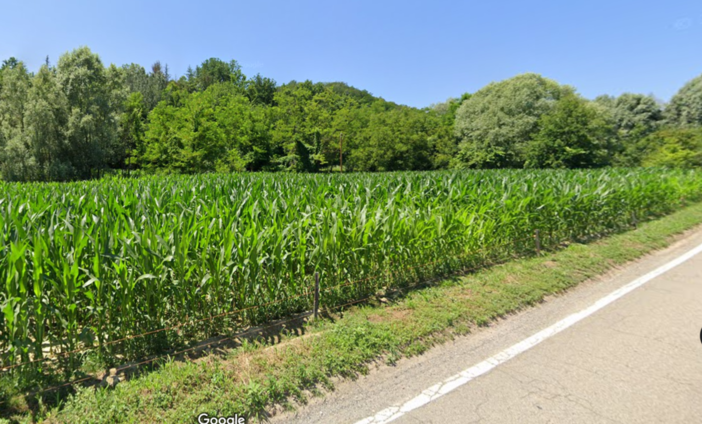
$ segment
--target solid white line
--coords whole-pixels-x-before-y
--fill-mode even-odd
[[[356,424],[382,424],[391,422],[413,410],[421,407],[437,399],[476,378],[490,371],[499,365],[511,359],[587,317],[630,292],[690,259],[702,251],[702,244],[686,253],[620,288],[602,298],[587,308],[571,315],[558,322],[476,365],[469,368],[425,390],[419,395],[400,406],[389,407],[372,416],[357,422]]]

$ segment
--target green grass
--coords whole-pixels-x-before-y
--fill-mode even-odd
[[[120,384],[114,390],[83,388],[59,407],[35,408],[31,414],[19,413],[12,419],[17,421],[46,420],[50,422],[192,422],[199,412],[221,415],[243,414],[252,417],[260,417],[275,404],[290,405],[289,400],[304,401],[310,394],[333,388],[333,377],[355,378],[368,372],[370,363],[380,359],[392,363],[403,357],[420,354],[436,344],[469,332],[475,327],[542,301],[545,296],[561,292],[586,280],[671,243],[676,235],[702,223],[702,204],[696,204],[666,217],[640,225],[638,229],[587,244],[574,243],[562,250],[535,257],[515,260],[462,277],[449,278],[391,301],[387,307],[372,304],[356,307],[333,319],[320,320],[306,328],[307,337],[284,336],[277,345],[270,346],[262,342],[247,343],[241,348],[206,357],[195,362],[173,361],[165,363],[158,369]]]

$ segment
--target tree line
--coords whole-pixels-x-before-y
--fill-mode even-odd
[[[248,78],[237,62],[210,58],[178,79],[170,77],[168,67],[156,61],[149,71],[137,64],[105,66],[98,56],[85,46],[62,55],[55,66],[48,61],[35,73],[29,72],[23,62],[11,57],[0,66],[0,172],[7,181],[63,181],[101,177],[106,172],[175,172],[179,173],[259,171],[337,172],[343,159],[343,171],[427,170],[453,168],[580,168],[614,166],[702,166],[702,75],[685,84],[667,105],[659,103],[651,96],[627,93],[617,97],[601,96],[590,102],[572,88],[536,74],[523,74],[504,81],[492,83],[478,91],[421,109],[395,104],[344,83],[291,82],[281,85],[259,74]]]

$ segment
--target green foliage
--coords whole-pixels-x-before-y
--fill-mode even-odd
[[[327,84],[295,81],[276,89],[272,80],[257,76],[247,82],[246,91],[241,95],[238,87],[230,82],[215,84],[203,92],[189,93],[187,84],[173,81],[164,92],[164,101],[149,114],[145,144],[140,157],[142,165],[148,169],[190,173],[217,170],[280,170],[300,172],[317,172],[338,169],[341,152],[345,170],[358,171],[376,170],[429,169],[446,167],[455,150],[455,141],[449,128],[436,113],[397,105],[378,99],[368,104],[368,93],[340,83]],[[205,94],[216,86],[232,95],[245,99],[236,109],[220,95]],[[206,98],[207,108],[193,108],[194,101]],[[218,163],[212,158],[223,158]]]
[[[85,47],[63,55],[55,69],[47,64],[35,75],[29,73],[23,63],[12,57],[0,65],[0,172],[7,181],[60,181],[97,178],[111,172],[130,173],[140,167],[145,172],[185,173],[247,171],[330,172],[344,171],[375,171],[480,168],[638,166],[651,151],[648,135],[658,130],[664,120],[660,105],[650,96],[626,93],[618,97],[601,96],[594,102],[574,101],[574,89],[536,74],[525,74],[486,86],[479,91],[421,109],[395,104],[342,82],[317,83],[292,81],[279,87],[275,81],[259,74],[249,79],[235,60],[208,59],[175,81],[170,79],[167,67],[156,61],[148,72],[138,64],[104,67],[98,56]],[[674,125],[692,128],[700,124],[695,111],[702,108],[699,77],[683,87],[665,111],[666,119]]]
[[[674,95],[665,110],[665,114],[668,124],[682,127],[702,125],[702,74],[687,83]]]
[[[0,66],[0,92],[2,91],[3,81],[3,74],[6,69],[12,69],[21,63],[14,57],[10,57],[9,59],[5,59]]]
[[[456,114],[459,107],[472,96],[470,93],[465,93],[458,99],[450,98],[445,102],[432,105],[428,109],[440,119],[441,125],[433,134],[430,140],[432,147],[432,169],[438,169],[459,168],[463,165],[457,158],[459,140],[456,136],[454,131]]]
[[[354,148],[348,159],[350,169],[364,171],[426,170],[432,168],[431,148],[430,144],[431,140],[426,134],[436,134],[441,124],[437,117],[422,111],[404,107],[390,110],[386,112],[371,114],[366,128],[358,134],[352,145]]]
[[[623,139],[630,139],[645,136],[659,128],[663,118],[663,114],[660,106],[653,97],[640,94],[624,93],[618,97],[604,96],[598,97],[595,102],[601,104],[609,110],[612,116],[613,124],[613,129],[618,132],[619,137]]]
[[[45,343],[55,352],[93,347],[98,359],[71,354],[60,365],[73,372],[83,359],[106,363],[142,356],[310,308],[309,288],[315,272],[320,273],[326,307],[373,294],[380,288],[403,286],[431,276],[475,266],[533,249],[533,229],[540,228],[544,248],[572,239],[587,238],[627,228],[634,218],[641,221],[679,209],[682,199],[693,201],[702,198],[702,173],[678,170],[622,170],[558,171],[501,170],[497,171],[324,175],[296,174],[260,174],[168,176],[57,184],[0,184],[0,282],[0,367],[42,355]],[[186,321],[184,327],[114,344],[107,342]],[[193,108],[199,106],[222,85],[213,85],[203,93],[193,94]],[[214,321],[197,321],[219,314],[226,314]],[[360,280],[365,283],[342,287],[337,285]],[[242,97],[223,97],[219,100],[236,102]],[[245,308],[245,314],[227,314]]]
[[[313,172],[328,164],[326,154],[331,148],[332,140],[339,136],[329,123],[332,122],[334,113],[343,106],[343,99],[329,88],[325,88],[322,84],[314,84],[309,81],[300,83],[293,83],[283,86],[275,95],[275,106],[271,112],[274,120],[271,132],[272,143],[277,146],[282,154],[276,161],[282,169],[293,171]]]
[[[148,107],[144,100],[143,95],[139,90],[131,93],[125,101],[124,108],[124,112],[120,115],[119,128],[119,134],[120,140],[119,149],[116,155],[116,161],[112,166],[116,168],[123,164],[129,169],[132,169],[137,162],[139,157],[143,155],[145,126]]]
[[[344,97],[348,97],[353,99],[357,102],[362,105],[370,105],[378,99],[366,90],[362,90],[351,86],[343,82],[333,82],[331,83],[325,83],[324,86],[330,88],[334,92],[339,95]]]
[[[666,167],[689,168],[702,167],[702,128],[684,128],[680,129],[670,128],[658,131],[650,135],[641,143],[647,147],[642,160],[644,166],[661,166]]]
[[[451,278],[414,291],[380,308],[369,306],[347,309],[333,320],[320,320],[304,327],[304,341],[290,334],[253,342],[243,339],[241,346],[201,361],[159,361],[159,368],[119,384],[115,390],[97,390],[80,388],[57,407],[37,410],[29,418],[21,407],[10,420],[27,420],[59,422],[123,423],[136,422],[193,422],[197,413],[207,411],[220,416],[238,414],[264,420],[273,405],[293,406],[306,400],[306,390],[318,395],[319,387],[329,387],[333,376],[356,376],[367,372],[372,364],[385,359],[390,365],[397,360],[451,339],[453,335],[463,335],[476,325],[484,325],[507,314],[535,304],[550,294],[557,294],[586,280],[672,243],[675,235],[702,222],[702,205],[698,204],[659,220],[641,225],[638,230],[610,237],[598,243],[574,244],[554,254],[515,261],[461,278]]]
[[[438,103],[430,106],[430,109],[436,113],[442,118],[442,122],[446,127],[453,128],[455,121],[456,113],[458,109],[464,102],[473,96],[469,93],[465,93],[458,99],[454,98],[450,98],[446,101],[442,103]]]
[[[609,114],[611,119],[611,125],[616,137],[612,146],[612,161],[614,165],[629,166],[640,166],[642,157],[639,151],[641,140],[659,128],[663,121],[663,113],[660,106],[653,97],[640,94],[625,93],[618,97],[600,96],[593,102]]]
[[[232,83],[239,90],[243,92],[245,85],[246,78],[242,71],[240,66],[234,59],[227,63],[217,58],[210,58],[203,62],[201,65],[197,66],[194,72],[188,76],[188,81],[195,90],[199,91],[203,91],[213,84],[222,83]]]
[[[548,168],[585,168],[600,167],[609,164],[609,145],[612,130],[605,116],[595,107],[575,94],[569,93],[561,97],[551,111],[544,114],[539,118],[538,125],[539,129],[532,142],[527,146],[525,167]]]
[[[137,92],[141,94],[146,112],[148,112],[155,108],[162,98],[162,93],[168,84],[169,78],[167,71],[162,68],[161,64],[158,61],[153,64],[151,72],[147,73],[143,67],[137,64],[124,65],[120,69],[121,84],[129,94]]]
[[[246,83],[246,95],[253,104],[272,106],[274,103],[274,98],[277,87],[277,85],[275,81],[269,78],[262,77],[259,73]]]
[[[3,63],[2,71],[3,79],[0,94],[0,164],[4,178],[14,179],[16,175],[22,174],[24,170],[33,166],[33,161],[27,150],[26,139],[24,132],[24,116],[30,84],[31,76],[22,62],[11,61]]]
[[[133,152],[142,142],[150,102],[158,101],[165,77],[160,68],[160,64],[155,64],[152,73],[148,76],[138,64],[119,68],[112,66],[105,68],[97,55],[84,46],[61,56],[56,69],[44,64],[36,75],[29,75],[21,61],[3,71],[5,83],[0,91],[0,167],[5,180],[16,181],[53,180],[60,181],[98,177],[107,169],[133,167]]]
[[[69,117],[69,105],[67,97],[59,85],[54,71],[43,65],[33,80],[32,86],[28,94],[28,102],[24,117],[25,127],[24,132],[27,150],[27,154],[31,159],[32,166],[13,170],[12,175],[6,175],[6,179],[13,180],[63,180],[71,178],[70,164],[72,159],[71,152],[64,143],[66,129]],[[22,163],[21,160],[14,163]]]
[[[239,171],[261,166],[268,153],[267,136],[261,123],[265,118],[259,110],[251,107],[249,100],[239,92],[238,88],[229,82],[210,85],[204,92],[174,94],[175,88],[171,91],[171,97],[177,98],[178,106],[163,101],[152,111],[143,146],[140,154],[141,162],[147,169],[157,169],[183,173]]]
[[[485,168],[520,167],[524,164],[526,145],[538,131],[538,122],[541,115],[550,111],[561,96],[573,90],[560,85],[553,81],[536,74],[524,74],[496,83],[492,83],[478,91],[462,103],[456,112],[455,125],[455,133],[460,140],[458,160],[461,166]]]
[[[67,123],[64,129],[70,160],[66,165],[66,178],[78,178],[83,179],[93,177],[106,167],[115,150],[117,141],[117,121],[114,113],[113,94],[108,83],[106,71],[97,54],[93,54],[87,47],[82,47],[60,57],[56,71],[57,82],[67,99],[69,107]]]

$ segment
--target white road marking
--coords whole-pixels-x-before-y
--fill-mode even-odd
[[[382,424],[391,422],[413,410],[421,407],[437,399],[476,378],[490,371],[499,365],[513,358],[589,316],[639,287],[692,258],[702,252],[702,243],[686,253],[620,288],[602,298],[584,310],[573,314],[476,365],[469,368],[425,390],[421,394],[399,406],[389,407],[377,413],[373,416],[359,421],[355,424]]]

